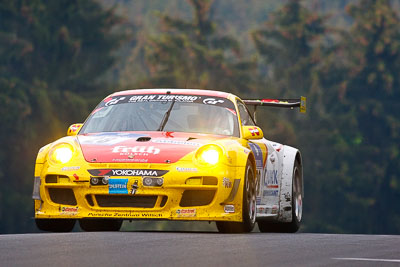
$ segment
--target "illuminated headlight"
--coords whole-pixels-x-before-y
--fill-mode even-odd
[[[210,165],[214,165],[217,164],[220,160],[223,153],[221,148],[219,146],[213,145],[206,145],[199,149],[196,154],[196,158],[200,164]]]
[[[51,160],[55,163],[62,164],[64,164],[68,162],[72,159],[74,150],[72,146],[71,145],[66,143],[61,143],[63,144],[56,145],[51,151],[49,156]]]

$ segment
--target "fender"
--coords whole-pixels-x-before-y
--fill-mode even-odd
[[[279,199],[279,209],[278,222],[292,222],[292,190],[293,174],[293,170],[296,159],[299,160],[300,166],[302,166],[302,162],[301,155],[298,149],[285,145],[283,149],[282,166],[282,170],[281,189]],[[304,198],[304,190],[303,179],[302,182],[302,194]],[[301,170],[302,173],[302,167]]]

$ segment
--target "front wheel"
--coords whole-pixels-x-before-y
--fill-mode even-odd
[[[99,231],[119,231],[122,225],[123,220],[113,219],[82,219],[78,221],[82,230],[90,232]]]
[[[298,231],[300,227],[302,216],[303,197],[302,194],[302,175],[301,166],[296,160],[293,171],[292,192],[292,222],[286,223],[260,221],[258,221],[259,230],[262,232],[271,232],[290,233],[294,233]]]
[[[248,160],[245,170],[244,182],[243,191],[243,203],[242,214],[243,222],[231,222],[217,221],[216,224],[219,232],[224,233],[234,233],[251,232],[255,226],[256,216],[256,196],[255,173],[254,168],[252,164]]]
[[[76,221],[75,219],[35,219],[35,221],[37,228],[43,231],[54,232],[68,232],[72,231]]]

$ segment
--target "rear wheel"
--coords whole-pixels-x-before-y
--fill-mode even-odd
[[[216,224],[219,232],[224,233],[232,233],[251,232],[255,226],[256,214],[256,195],[255,174],[254,169],[252,164],[248,161],[246,166],[245,173],[243,191],[243,205],[242,212],[243,222],[231,222],[217,221]]]
[[[72,231],[76,221],[75,219],[35,219],[35,221],[37,228],[43,231],[54,232],[68,232]]]
[[[122,225],[123,220],[103,219],[82,219],[78,221],[82,230],[91,232],[96,231],[119,231]]]
[[[292,222],[286,223],[260,221],[258,221],[259,230],[262,232],[274,232],[289,233],[293,233],[298,231],[300,227],[302,216],[302,204],[303,200],[302,191],[302,173],[300,164],[296,161],[293,171],[292,194]]]

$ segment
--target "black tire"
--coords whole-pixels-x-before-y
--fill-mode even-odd
[[[74,219],[35,219],[35,221],[37,228],[43,231],[54,232],[71,232],[74,227],[76,220]]]
[[[246,166],[245,173],[243,191],[243,205],[242,212],[243,222],[233,222],[217,221],[216,223],[218,231],[222,233],[236,233],[251,232],[255,226],[256,216],[256,196],[255,173],[254,168],[252,164],[248,161]]]
[[[263,221],[258,221],[258,224],[260,232],[266,232],[287,233],[294,233],[298,231],[300,227],[301,223],[302,215],[302,203],[303,199],[302,194],[302,173],[301,166],[297,160],[294,166],[293,172],[292,193],[292,222],[286,223],[273,222]]]
[[[78,221],[82,230],[90,232],[97,231],[119,231],[122,225],[123,220],[113,219],[82,219]]]

